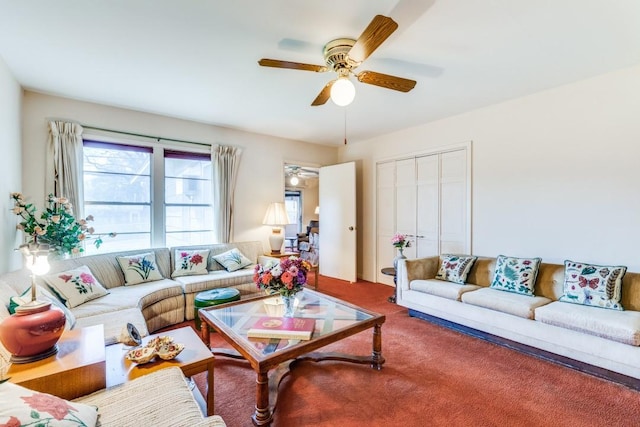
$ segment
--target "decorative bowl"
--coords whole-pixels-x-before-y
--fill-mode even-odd
[[[170,343],[162,345],[158,350],[157,354],[161,359],[165,360],[169,360],[173,359],[180,354],[180,352],[185,348],[184,344],[174,343]]]
[[[161,346],[173,343],[173,338],[169,336],[159,336],[150,340],[146,345],[146,347],[154,348],[157,351]]]
[[[154,358],[156,354],[156,349],[153,347],[144,346],[146,347],[141,347],[130,350],[126,353],[126,359],[138,364],[142,364],[150,362]]]

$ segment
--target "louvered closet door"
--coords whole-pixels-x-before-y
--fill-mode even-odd
[[[390,242],[395,230],[395,161],[391,161],[384,163],[378,163],[376,173],[377,188],[376,199],[376,218],[377,242],[377,264],[379,267],[376,272],[377,276],[377,282],[393,285],[393,278],[379,272],[384,267],[393,267],[394,249]]]

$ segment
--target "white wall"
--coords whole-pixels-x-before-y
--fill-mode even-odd
[[[361,159],[358,172],[362,176],[359,227],[361,257],[363,261],[359,275],[368,280],[375,280],[375,265],[375,161],[420,151],[426,148],[473,141],[472,154],[472,253],[479,255],[541,256],[545,262],[561,263],[566,259],[606,264],[625,264],[632,271],[640,271],[640,66],[636,66],[417,127],[349,145],[340,149],[340,161]]]
[[[13,204],[9,193],[20,191],[21,171],[21,109],[22,91],[20,86],[11,73],[2,58],[0,58],[0,149],[2,153],[0,157],[0,171],[2,171],[2,179],[0,179],[0,254],[4,254],[0,259],[0,273],[19,268],[22,264],[20,255],[13,250],[20,244],[20,233],[16,230],[17,218],[11,211]]]
[[[24,136],[23,140],[25,157],[24,164],[23,190],[33,201],[44,200],[45,194],[44,171],[47,134],[46,121],[51,118],[72,120],[87,125],[141,134],[198,142],[237,146],[243,149],[235,197],[234,241],[254,240],[262,240],[265,250],[269,248],[268,237],[272,229],[261,224],[269,202],[284,200],[284,181],[283,170],[284,160],[293,158],[324,165],[333,164],[337,161],[337,148],[288,140],[157,115],[138,112],[25,91],[23,126]]]

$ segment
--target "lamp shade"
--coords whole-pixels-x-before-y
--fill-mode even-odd
[[[320,211],[319,206],[316,206],[314,213],[317,215],[318,215]]]
[[[284,203],[274,202],[269,205],[263,220],[264,225],[276,226],[280,226],[289,224],[288,216],[285,208]]]

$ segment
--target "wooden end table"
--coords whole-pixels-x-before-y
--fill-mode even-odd
[[[174,342],[184,344],[185,348],[176,358],[168,361],[163,360],[157,357],[150,363],[139,365],[125,359],[125,353],[130,348],[120,343],[111,345],[106,347],[106,359],[107,363],[106,376],[106,383],[107,387],[123,383],[138,377],[172,366],[180,367],[185,376],[189,377],[202,372],[207,372],[206,412],[208,416],[213,415],[214,411],[214,356],[192,327],[185,327],[147,336],[143,340],[143,345],[153,338],[159,336],[173,336]]]
[[[393,276],[394,286],[394,294],[389,297],[388,298],[388,302],[395,303],[396,303],[397,297],[397,282],[396,269],[392,267],[388,267],[386,268],[382,268],[381,271],[382,274],[390,276]]]
[[[260,426],[270,425],[276,405],[279,384],[297,362],[303,360],[318,362],[330,360],[371,365],[372,369],[380,370],[385,361],[382,352],[381,328],[386,319],[384,315],[369,311],[338,299],[307,289],[296,294],[297,304],[295,317],[316,319],[316,327],[310,340],[266,339],[247,338],[247,331],[262,316],[282,316],[282,305],[278,313],[276,302],[279,296],[267,296],[200,309],[199,314],[202,321],[201,335],[204,342],[209,344],[210,336],[209,325],[221,335],[234,349],[211,349],[215,355],[247,360],[256,374],[256,404],[252,420],[255,425]],[[373,331],[372,353],[368,356],[349,355],[340,353],[325,353],[313,351],[368,329]]]
[[[52,394],[61,398],[70,400],[96,391],[105,388],[106,383],[105,374],[105,360],[104,331],[102,325],[93,326],[65,331],[58,342],[58,352],[54,355],[38,361],[22,364],[10,364],[5,376],[10,377],[10,381],[36,391]]]

